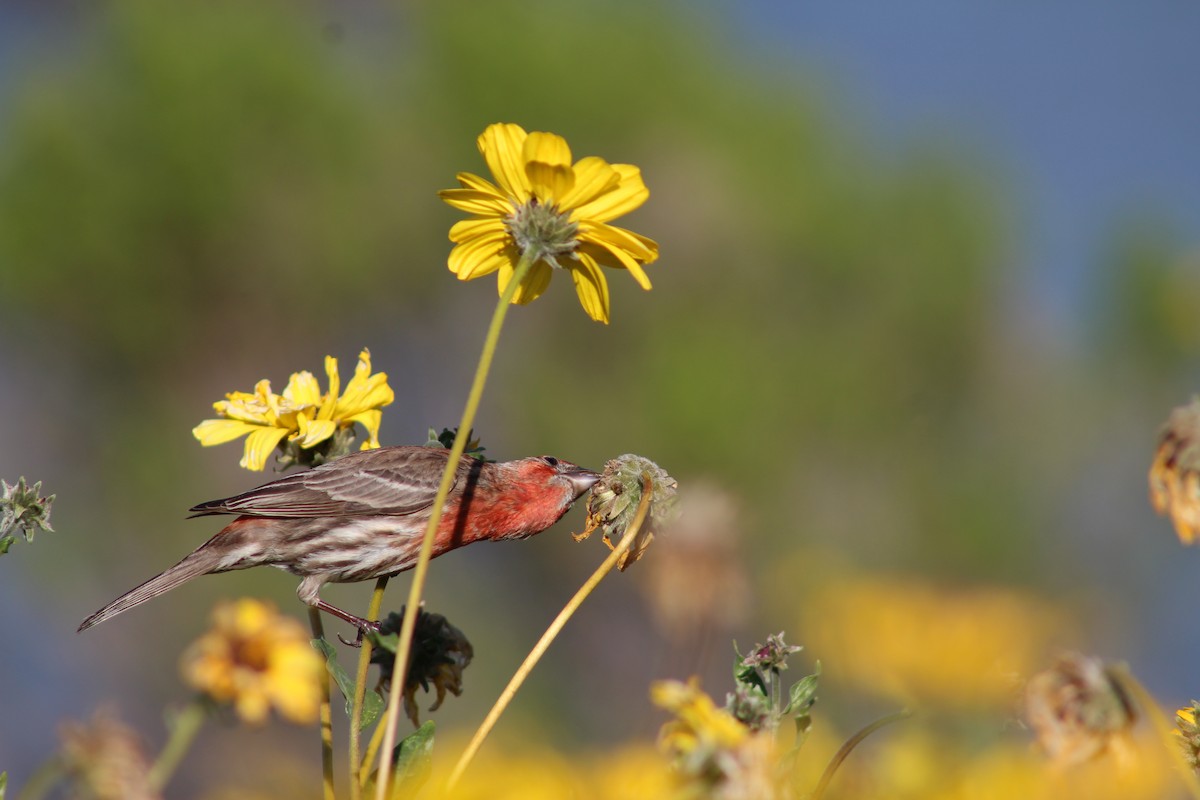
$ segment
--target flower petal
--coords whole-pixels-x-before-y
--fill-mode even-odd
[[[557,205],[560,198],[573,188],[575,177],[571,164],[571,153],[566,141],[561,137],[551,133],[533,132],[528,135],[523,144],[522,157],[525,163],[525,171],[534,195],[545,205]]]
[[[287,428],[271,427],[258,427],[246,439],[244,456],[238,464],[247,470],[259,471],[263,469],[268,458],[288,432]]]
[[[603,223],[584,222],[579,224],[578,238],[583,241],[595,242],[611,249],[621,248],[632,257],[643,263],[652,263],[658,259],[658,244],[653,240],[623,228]]]
[[[527,304],[538,298],[545,291],[549,284],[552,276],[553,268],[544,261],[538,261],[532,266],[513,296],[512,304]],[[498,292],[502,296],[515,271],[514,266],[510,263],[500,267],[498,281]]]
[[[522,155],[524,142],[527,137],[525,130],[517,125],[509,123],[498,123],[489,126],[478,138],[477,142],[479,149],[501,189],[510,197],[522,204],[530,198],[530,186],[524,168],[524,162]]]
[[[382,418],[382,412],[377,409],[370,409],[346,418],[345,422],[357,422],[362,424],[367,433],[368,437],[363,443],[360,449],[373,449],[379,447],[378,435]]]
[[[500,199],[507,200],[507,197],[494,183],[472,173],[462,172],[456,173],[456,179],[463,188],[477,191],[493,195]]]
[[[571,263],[570,270],[580,302],[586,312],[594,320],[608,324],[609,320],[609,293],[606,280],[600,268],[593,258],[585,252],[577,252],[578,260]]]
[[[331,419],[316,419],[308,422],[302,419],[299,429],[298,445],[303,448],[310,448],[331,437],[337,429],[337,424]]]
[[[448,189],[437,192],[440,198],[450,206],[470,214],[481,216],[503,216],[512,212],[513,208],[512,203],[509,199],[495,195],[489,192],[478,191],[473,189]]]
[[[591,156],[582,159],[574,165],[573,170],[575,178],[573,188],[559,199],[559,209],[565,211],[573,209],[581,205],[592,202],[602,195],[616,188],[620,181],[620,174],[602,158]]]
[[[628,270],[641,287],[648,292],[652,287],[650,281],[639,263],[621,248],[597,242],[582,242],[578,252],[585,252],[593,258],[599,265],[611,268],[620,268]]]
[[[193,434],[202,446],[212,446],[222,444],[233,440],[257,430],[260,426],[239,420],[229,419],[210,419],[203,421],[193,429]]]
[[[321,401],[320,385],[310,371],[305,370],[291,375],[290,380],[281,395],[298,407],[318,405]]]
[[[461,220],[453,225],[450,230],[449,239],[453,242],[462,243],[474,237],[489,235],[493,236],[497,234],[507,235],[507,230],[502,219],[494,217],[486,218],[473,218]]]
[[[598,196],[590,202],[586,201],[577,207],[572,214],[572,220],[576,221],[588,219],[600,222],[606,222],[628,213],[641,206],[649,198],[649,192],[642,179],[640,169],[633,165],[621,164],[614,164],[610,166],[619,176],[619,182],[616,187]]]
[[[448,257],[448,268],[462,280],[470,280],[494,271],[499,265],[495,263],[496,257],[501,255],[509,243],[507,235],[494,233],[483,235],[454,247]]]

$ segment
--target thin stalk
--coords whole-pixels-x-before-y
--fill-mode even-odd
[[[1125,695],[1132,700],[1144,711],[1161,743],[1169,752],[1191,797],[1195,800],[1200,800],[1200,780],[1185,758],[1174,733],[1175,727],[1170,724],[1152,696],[1132,674],[1124,664],[1109,668],[1109,672]]]
[[[206,709],[202,700],[198,696],[177,715],[172,724],[169,739],[155,763],[150,769],[147,779],[150,790],[157,792],[161,792],[189,749],[206,716]]]
[[[330,695],[330,678],[326,669],[320,682],[320,696],[319,719],[322,759],[323,791],[325,800],[335,800],[333,752],[332,717]],[[309,617],[313,638],[324,640],[323,625],[319,610],[314,607],[309,607]]]
[[[64,765],[60,757],[55,757],[41,765],[32,773],[24,787],[16,796],[17,800],[41,800],[65,775]]]
[[[358,772],[360,764],[360,731],[363,707],[366,690],[366,684],[372,650],[372,643],[370,637],[363,637],[358,661],[354,694],[350,719],[349,745],[350,795],[352,800],[358,800],[361,796],[361,788],[358,778]],[[379,619],[384,591],[389,580],[386,575],[378,579],[369,604],[366,619],[373,620]]]
[[[634,519],[625,534],[602,564],[582,586],[557,616],[522,663],[472,738],[456,765],[447,782],[446,790],[451,792],[501,715],[506,709],[520,687],[566,623],[600,582],[616,565],[622,555],[629,550],[646,518],[652,495],[652,487],[649,475],[643,473],[643,494]]]
[[[457,466],[465,449],[491,365],[503,323],[515,292],[533,264],[533,259],[526,252],[521,258],[495,309],[486,336],[474,379],[431,512],[416,565],[399,637],[397,654],[392,681],[375,800],[386,800],[390,787],[392,753],[395,747],[399,715],[398,711],[404,681],[407,674],[412,639],[435,536],[439,526],[444,505],[455,478]]]
[[[912,711],[902,710],[875,721],[860,730],[846,741],[830,760],[809,800],[820,800],[839,767],[851,753],[855,747],[870,735],[881,728],[912,716]]]

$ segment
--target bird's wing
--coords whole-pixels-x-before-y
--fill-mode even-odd
[[[378,449],[352,454],[304,472],[293,474],[233,497],[206,502],[189,509],[196,516],[225,513],[251,516],[294,517],[372,515],[406,515],[430,507],[434,501],[449,451],[439,448],[405,446]],[[471,468],[474,459],[464,457],[455,479],[456,485]]]

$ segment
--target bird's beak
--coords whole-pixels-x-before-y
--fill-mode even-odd
[[[600,479],[601,475],[594,471],[581,467],[576,466],[568,470],[563,473],[564,477],[568,478],[574,488],[576,499],[584,493],[592,488],[596,482]]]

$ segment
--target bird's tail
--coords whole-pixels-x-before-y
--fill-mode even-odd
[[[220,559],[211,552],[202,547],[187,556],[177,564],[124,594],[83,621],[76,632],[81,632],[164,593],[191,579],[218,570]]]

